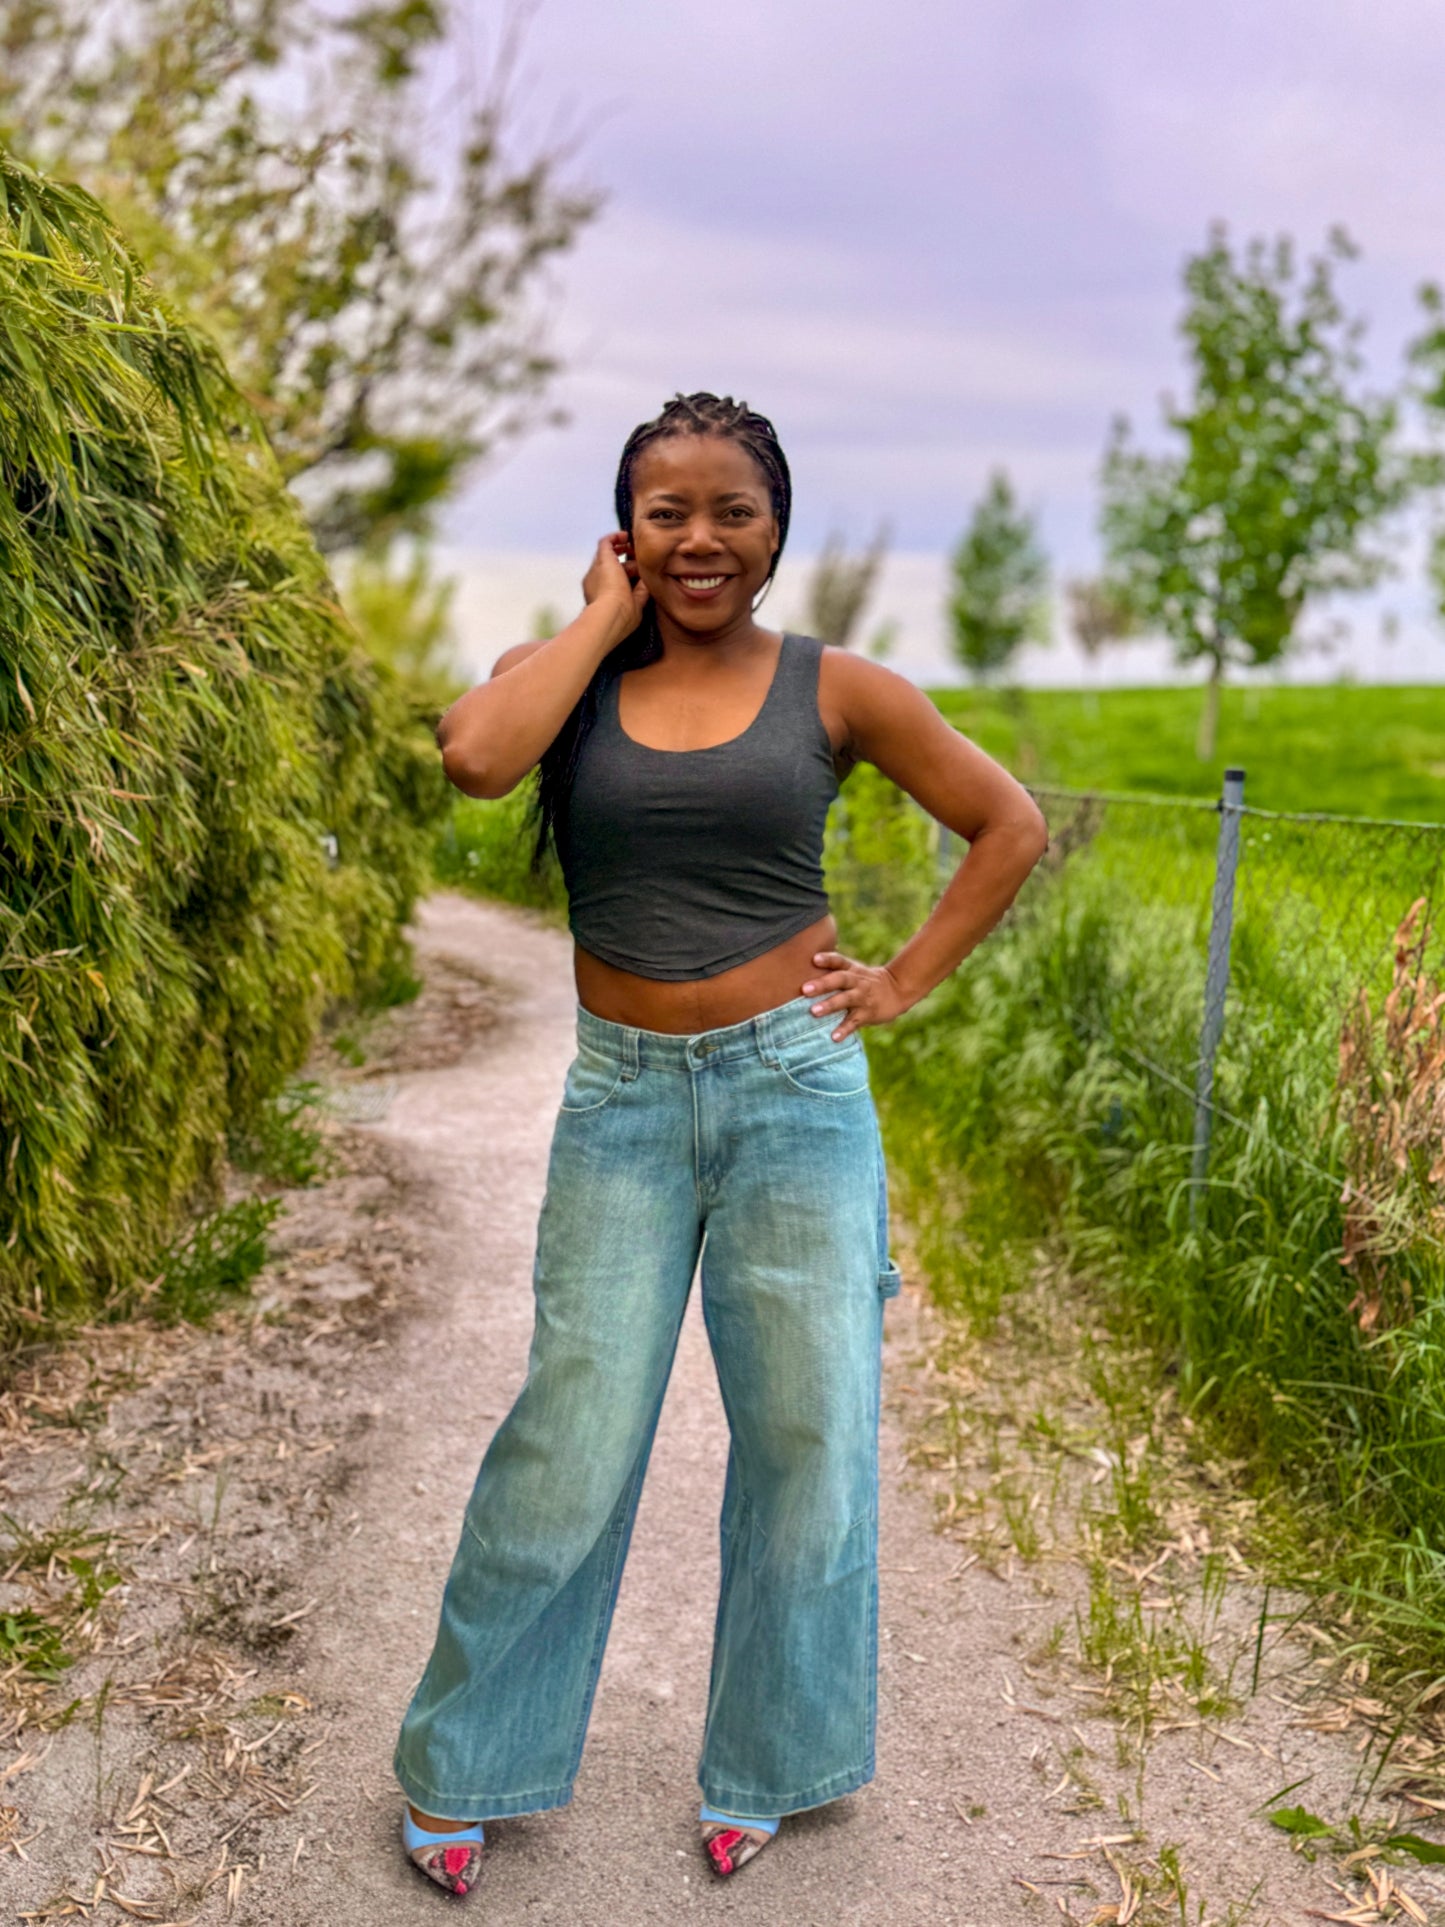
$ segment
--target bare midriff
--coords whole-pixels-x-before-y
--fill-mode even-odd
[[[836,948],[836,925],[827,914],[806,929],[761,956],[711,977],[684,981],[662,981],[624,971],[606,963],[577,946],[574,950],[575,977],[580,1004],[594,1015],[617,1024],[671,1034],[686,1035],[739,1023],[801,996],[803,984],[816,976],[815,953]]]

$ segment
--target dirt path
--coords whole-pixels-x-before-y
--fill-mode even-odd
[[[1086,1598],[1083,1574],[1065,1569],[997,1576],[934,1530],[932,1498],[909,1472],[898,1412],[920,1404],[929,1314],[906,1299],[890,1312],[891,1408],[884,1439],[881,1731],[878,1781],[859,1796],[791,1822],[780,1845],[726,1889],[712,1882],[694,1845],[693,1770],[706,1684],[725,1432],[699,1316],[690,1312],[654,1455],[574,1806],[560,1813],[496,1825],[485,1887],[468,1906],[479,1921],[637,1927],[723,1912],[737,1923],[989,1927],[1040,1921],[1282,1923],[1345,1910],[1333,1862],[1308,1863],[1253,1812],[1276,1790],[1307,1775],[1312,1808],[1362,1811],[1350,1742],[1301,1723],[1298,1690],[1309,1655],[1278,1648],[1244,1714],[1160,1736],[1142,1761],[1040,1650],[1044,1633]],[[397,1720],[425,1656],[463,1502],[487,1437],[522,1381],[529,1331],[532,1242],[557,1091],[571,1047],[573,1000],[564,937],[503,910],[442,896],[423,908],[418,954],[491,975],[504,993],[500,1017],[456,1063],[396,1075],[385,1114],[366,1126],[385,1176],[350,1178],[331,1202],[388,1255],[384,1301],[369,1323],[347,1324],[367,1285],[306,1223],[324,1204],[299,1198],[290,1249],[334,1311],[299,1342],[277,1337],[273,1399],[292,1399],[289,1433],[328,1458],[330,1482],[283,1510],[259,1479],[213,1501],[211,1575],[253,1547],[229,1633],[244,1632],[266,1554],[273,1562],[265,1626],[285,1633],[281,1651],[252,1638],[249,1708],[306,1709],[305,1734],[277,1764],[271,1806],[253,1798],[221,1864],[189,1898],[173,1877],[169,1910],[150,1861],[128,1861],[130,1909],[92,1897],[96,1918],[221,1919],[373,1927],[452,1914],[400,1859],[389,1757]],[[137,1790],[142,1821],[184,1735],[137,1711],[113,1729],[103,1763],[84,1716],[39,1741],[9,1790],[27,1853],[0,1861],[9,1919],[75,1916]],[[151,1628],[152,1659],[238,1650],[214,1615]],[[263,1369],[231,1339],[203,1337],[217,1380]],[[1159,1851],[1177,1847],[1188,1902],[1159,1888]],[[1225,1637],[1249,1637],[1249,1593],[1240,1592]],[[39,1472],[6,1488],[10,1510],[41,1493]],[[242,1745],[230,1739],[208,1771],[238,1771]],[[1407,1883],[1428,1911],[1432,1881],[1410,1874]],[[140,1426],[117,1405],[105,1424]]]

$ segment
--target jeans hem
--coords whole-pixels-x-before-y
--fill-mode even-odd
[[[820,1806],[851,1793],[872,1780],[876,1770],[876,1760],[871,1756],[861,1768],[840,1773],[793,1794],[776,1798],[700,1781],[704,1803],[741,1821],[751,1819],[770,1819]]]
[[[393,1770],[407,1800],[430,1817],[453,1820],[486,1821],[552,1810],[568,1804],[574,1795],[571,1783],[516,1795],[471,1797],[442,1793],[409,1775],[399,1762],[393,1761]]]

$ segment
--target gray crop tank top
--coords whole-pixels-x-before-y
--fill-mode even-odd
[[[822,874],[823,825],[838,786],[831,744],[818,709],[820,641],[785,632],[772,683],[752,724],[727,742],[697,750],[669,751],[644,746],[624,733],[619,716],[620,676],[607,685],[575,773],[559,839],[572,934],[581,948],[615,967],[655,980],[682,981],[710,977],[760,956],[828,913]]]

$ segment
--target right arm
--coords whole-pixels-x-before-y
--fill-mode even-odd
[[[615,535],[603,538],[582,586],[587,606],[575,620],[549,640],[508,650],[498,662],[489,681],[465,693],[442,717],[437,732],[447,778],[468,796],[496,799],[509,793],[537,762],[556,737],[602,660],[638,625],[648,592],[632,580],[633,565],[622,562],[627,538]]]

